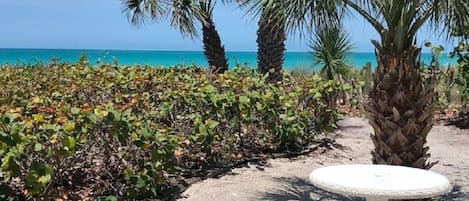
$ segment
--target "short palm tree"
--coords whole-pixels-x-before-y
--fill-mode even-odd
[[[212,18],[215,4],[215,1],[209,0],[121,0],[124,6],[124,10],[128,15],[131,22],[135,24],[143,23],[147,19],[156,20],[168,13],[171,17],[171,24],[179,29],[181,33],[184,36],[193,38],[197,36],[197,32],[196,21],[200,22],[202,28],[204,52],[210,68],[212,72],[222,73],[228,69],[228,63],[225,55],[225,51],[224,47],[221,43],[220,37],[216,29]]]
[[[310,42],[310,46],[313,52],[313,56],[316,64],[322,65],[320,72],[323,77],[330,80],[339,79],[339,76],[345,76],[350,68],[348,64],[345,62],[347,54],[349,53],[352,48],[352,45],[348,36],[346,32],[339,26],[335,26],[333,27],[324,27],[318,28],[314,30],[314,38]]]
[[[300,26],[310,24],[310,20],[321,18],[330,19],[329,16],[337,16],[338,12],[354,11],[364,18],[379,34],[380,41],[371,40],[375,47],[378,65],[374,74],[374,83],[366,109],[369,115],[369,119],[374,131],[372,138],[375,148],[372,152],[372,159],[374,164],[387,164],[409,166],[418,168],[429,169],[434,164],[427,161],[430,156],[428,152],[429,148],[425,145],[427,136],[432,127],[432,119],[434,108],[431,101],[434,94],[432,88],[424,86],[419,72],[420,66],[419,60],[421,48],[417,47],[416,40],[417,33],[425,23],[431,25],[435,30],[449,32],[469,20],[469,1],[464,0],[328,0],[287,0],[287,16],[293,19],[289,25]]]

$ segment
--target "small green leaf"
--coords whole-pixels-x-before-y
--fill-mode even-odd
[[[318,99],[322,98],[322,94],[318,92],[314,94],[316,95],[313,96],[313,98]]]
[[[217,88],[212,85],[207,85],[204,89],[205,92],[208,93],[214,93],[218,92]]]
[[[69,132],[69,133],[74,131],[75,129],[75,123],[71,122],[67,122],[64,126],[64,130],[67,132]]]
[[[17,177],[21,176],[21,170],[20,165],[18,161],[12,158],[11,157],[9,163],[9,167],[8,169],[10,170],[12,178],[13,177]]]
[[[256,103],[256,108],[258,111],[262,111],[264,108],[264,106],[259,102]]]
[[[139,177],[136,183],[136,187],[138,188],[142,188],[146,186],[146,184],[144,180]]]
[[[37,122],[41,122],[45,120],[44,119],[43,115],[39,114],[33,114],[32,117],[33,117],[33,121],[37,123]]]
[[[36,143],[34,146],[34,151],[39,152],[37,151],[41,151],[43,147],[40,143]]]
[[[240,104],[246,105],[244,104],[249,104],[250,100],[247,96],[240,96],[239,99]]]
[[[351,85],[349,84],[344,84],[343,86],[343,90],[348,91],[352,89]]]
[[[71,150],[75,148],[76,144],[75,139],[73,137],[67,136],[69,137],[65,137],[62,141],[62,144],[69,150]]]
[[[78,115],[80,112],[81,111],[80,108],[72,107],[70,110],[71,114],[76,115]]]
[[[62,94],[60,92],[56,91],[51,94],[53,97],[60,97]]]
[[[118,201],[117,197],[113,196],[107,196],[105,199],[105,201]]]
[[[198,127],[199,133],[202,135],[206,135],[207,133],[207,129],[206,125],[202,124],[201,123]]]
[[[42,184],[43,185],[47,184],[51,179],[51,175],[49,174],[45,174],[47,175],[44,175],[38,178],[38,182]]]
[[[212,130],[217,127],[220,123],[216,121],[210,119],[208,120],[207,121],[208,127],[211,131]]]
[[[42,98],[37,96],[33,98],[32,103],[35,104],[39,104],[43,102],[43,100],[41,99]]]

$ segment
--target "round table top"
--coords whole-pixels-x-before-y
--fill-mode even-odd
[[[439,174],[429,171],[421,169],[400,166],[380,165],[340,165],[336,166],[325,167],[314,170],[310,175],[310,181],[316,186],[322,189],[332,192],[351,196],[393,199],[414,199],[434,197],[449,192],[452,188],[447,178]]]

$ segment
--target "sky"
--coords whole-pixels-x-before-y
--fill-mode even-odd
[[[122,13],[121,0],[0,0],[0,48],[27,48],[82,49],[147,50],[168,50],[201,51],[202,47],[201,38],[190,39],[182,37],[178,31],[171,27],[168,20],[164,19],[157,22],[148,22],[142,26],[135,26],[128,22],[126,15]],[[226,5],[219,2],[214,12],[214,20],[218,31],[227,51],[256,51],[256,40],[257,20],[251,16],[245,15],[243,11],[232,5]],[[365,22],[361,17],[352,15],[344,24],[354,45],[353,52],[371,52],[374,50],[369,39],[378,39],[377,34]],[[307,37],[300,38],[298,34],[289,34],[286,43],[288,51],[310,51]],[[424,29],[418,35],[419,44],[426,40],[449,47],[443,39],[439,39],[434,32]]]

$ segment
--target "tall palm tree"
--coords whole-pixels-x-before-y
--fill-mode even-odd
[[[320,64],[323,65],[320,71],[321,75],[327,79],[332,80],[339,79],[339,76],[345,76],[347,73],[350,67],[345,61],[347,53],[349,53],[352,48],[351,42],[347,34],[344,29],[339,26],[335,26],[333,27],[323,27],[315,29],[314,34],[314,38],[310,42],[310,46],[313,52],[313,56],[316,64]]]
[[[215,4],[215,1],[209,0],[122,0],[122,3],[130,21],[134,24],[141,24],[147,19],[156,20],[168,13],[171,18],[171,25],[177,27],[183,36],[193,38],[198,36],[196,21],[200,23],[202,28],[204,52],[205,56],[206,57],[211,71],[217,73],[222,73],[228,70],[228,63],[225,55],[225,51],[224,47],[221,43],[220,37],[216,29],[212,18]]]
[[[282,80],[282,73],[284,57],[286,35],[285,30],[285,15],[281,12],[283,9],[282,0],[273,0],[269,1],[265,1],[262,6],[262,9],[258,24],[257,38],[258,48],[258,56],[257,54],[259,72],[264,74],[269,73],[267,80],[268,82],[275,83]],[[271,9],[275,9],[280,14],[274,15]],[[267,4],[271,3],[271,5]]]
[[[257,55],[258,69],[259,73],[264,74],[268,73],[267,82],[273,83],[277,83],[282,80],[282,72],[284,59],[285,43],[286,38],[284,6],[285,1],[281,0],[225,0],[225,2],[236,2],[242,8],[248,8],[246,13],[251,14],[259,17],[257,35],[257,42],[258,48]]]
[[[211,68],[212,72],[221,73],[225,72],[228,68],[228,63],[225,55],[225,51],[224,47],[221,43],[220,37],[215,27],[212,17],[213,17],[213,13],[215,2],[211,0],[199,0],[199,5],[202,12],[201,18],[203,38],[204,50],[204,54],[206,55],[209,65]]]
[[[420,66],[419,60],[421,48],[417,47],[416,40],[417,33],[425,23],[439,31],[449,32],[469,20],[469,1],[465,0],[333,0],[285,0],[288,2],[287,13],[293,22],[288,25],[301,26],[305,24],[311,24],[310,20],[319,17],[337,16],[338,12],[354,11],[364,18],[379,34],[380,41],[372,40],[376,53],[378,65],[374,74],[374,83],[366,109],[369,115],[369,119],[374,131],[371,137],[375,147],[372,153],[373,163],[399,165],[428,169],[434,165],[427,160],[430,156],[428,152],[429,148],[425,145],[427,136],[432,127],[432,119],[434,108],[431,103],[433,92],[432,88],[423,85],[419,70]]]

